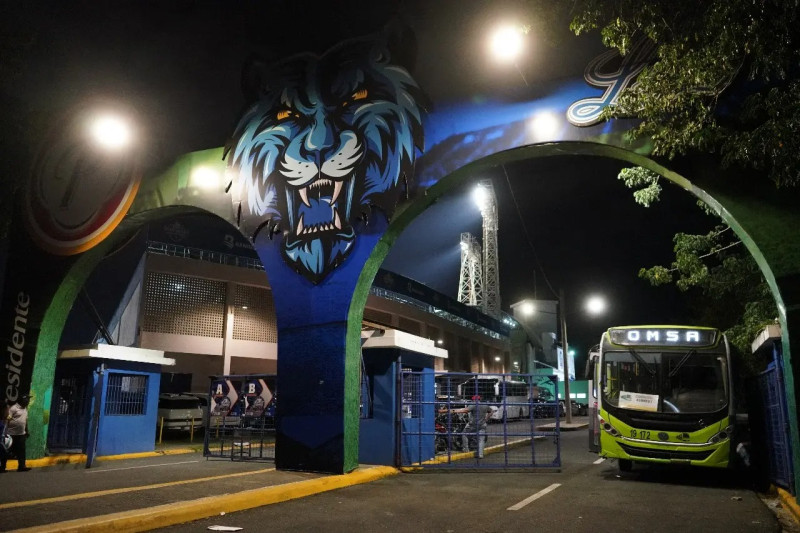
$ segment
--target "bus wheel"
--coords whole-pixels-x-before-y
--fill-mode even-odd
[[[620,471],[623,472],[629,472],[632,470],[633,462],[632,460],[624,459],[618,459],[618,466]]]

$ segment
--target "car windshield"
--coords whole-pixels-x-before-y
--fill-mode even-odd
[[[164,398],[159,400],[159,408],[164,409],[195,409],[200,407],[200,402],[198,399],[186,398]]]
[[[727,365],[723,354],[688,350],[684,352],[663,352],[631,350],[607,352],[603,355],[602,373],[603,401],[617,407],[637,410],[670,413],[697,413],[714,412],[728,405]]]

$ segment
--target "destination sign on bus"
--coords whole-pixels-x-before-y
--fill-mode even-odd
[[[613,328],[609,330],[610,341],[616,345],[633,346],[712,346],[716,341],[716,331],[712,329],[674,328]]]

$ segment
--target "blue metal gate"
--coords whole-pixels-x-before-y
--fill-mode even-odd
[[[557,377],[523,374],[490,374],[412,371],[404,369],[400,374],[398,421],[398,464],[407,467],[459,469],[561,468],[559,407]]]
[[[87,430],[91,416],[90,406],[92,398],[91,373],[70,373],[58,372],[54,382],[53,393],[47,439],[48,450],[83,452],[86,451]]]
[[[275,413],[277,397],[276,375],[225,375],[211,377],[210,394],[204,422],[205,429],[204,456],[210,457],[228,458],[232,460],[247,460],[262,461],[275,459]]]
[[[786,489],[794,495],[793,478],[792,455],[789,433],[788,413],[780,353],[774,353],[774,359],[764,372],[760,373],[756,379],[759,399],[761,403],[760,417],[763,425],[766,454],[768,461],[770,481],[776,485]]]

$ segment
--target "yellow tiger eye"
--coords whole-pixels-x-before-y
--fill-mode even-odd
[[[361,100],[367,98],[368,94],[368,93],[367,89],[361,89],[357,91],[352,95],[352,100],[357,101],[357,100]]]
[[[293,114],[291,110],[285,109],[278,112],[276,116],[277,120],[283,120],[290,117]]]

